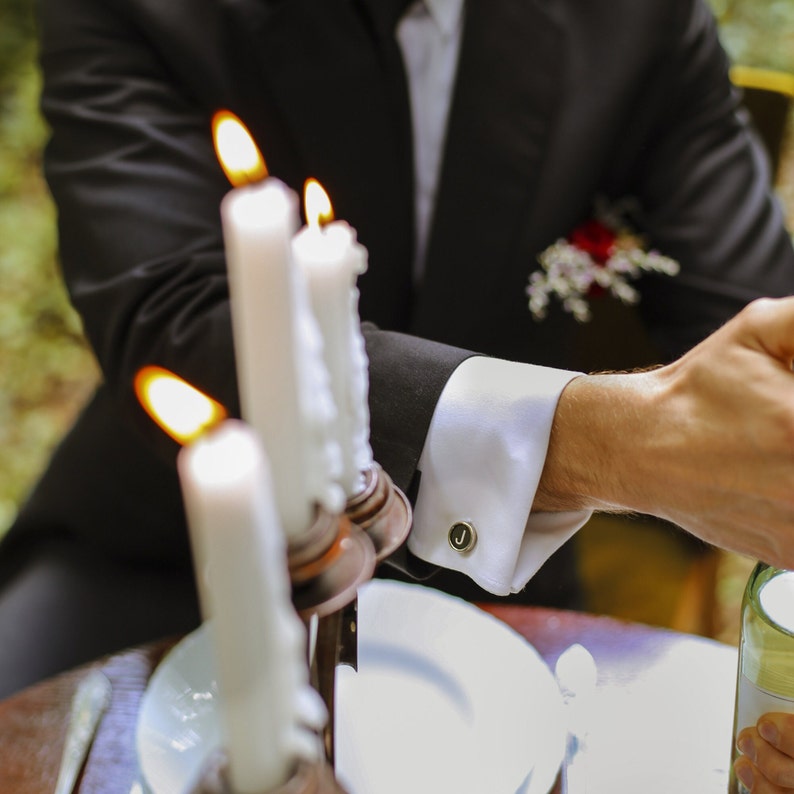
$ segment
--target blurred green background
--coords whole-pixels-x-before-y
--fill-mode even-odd
[[[59,278],[56,253],[55,214],[41,175],[41,150],[47,133],[37,111],[39,78],[36,67],[35,31],[30,0],[0,0],[0,533],[13,521],[17,506],[44,465],[54,444],[68,427],[96,376],[95,365],[82,337],[79,320],[72,311]]]
[[[41,152],[47,134],[37,110],[39,77],[36,66],[35,28],[30,0],[0,0],[0,534],[11,524],[19,504],[45,464],[52,449],[72,421],[98,378],[96,364],[83,338],[79,320],[71,308],[59,277],[56,247],[54,210],[41,176]],[[710,0],[720,23],[724,43],[735,63],[794,72],[794,2],[790,0]],[[720,584],[720,598],[728,615],[734,614],[745,576],[746,562],[728,559]],[[794,210],[794,151],[792,122],[778,191],[791,217]]]

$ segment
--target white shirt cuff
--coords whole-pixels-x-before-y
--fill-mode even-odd
[[[578,373],[484,357],[473,357],[464,361],[449,379],[436,406],[419,463],[421,480],[408,547],[413,554],[432,564],[465,573],[481,587],[499,596],[520,591],[548,558],[586,522],[592,511],[530,514],[545,459],[553,417],[561,391]],[[471,524],[477,533],[476,543],[466,554],[451,548],[448,538],[450,527],[461,521]]]

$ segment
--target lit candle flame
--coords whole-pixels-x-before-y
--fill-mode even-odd
[[[225,174],[233,186],[237,187],[258,182],[266,178],[268,173],[265,161],[253,138],[241,120],[228,110],[222,110],[215,113],[212,120],[212,131],[216,153]]]
[[[310,227],[319,228],[335,219],[332,206],[328,194],[316,179],[308,179],[304,186],[304,206],[307,223]]]
[[[159,367],[149,366],[140,370],[136,376],[134,385],[136,394],[143,407],[159,426],[180,444],[187,444],[225,419],[227,414],[223,406],[169,371]]]

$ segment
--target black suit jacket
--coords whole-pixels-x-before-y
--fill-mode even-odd
[[[428,423],[443,383],[468,350],[554,366],[581,367],[581,327],[559,310],[539,324],[529,316],[524,290],[538,252],[591,215],[595,196],[637,199],[637,221],[651,244],[682,263],[679,277],[641,282],[643,322],[668,357],[684,351],[756,296],[794,293],[794,253],[769,189],[763,154],[738,107],[711,16],[701,0],[469,0],[425,276],[418,289],[412,285],[413,216],[410,120],[404,79],[393,40],[378,28],[362,0],[39,0],[44,76],[43,109],[54,132],[46,154],[46,174],[58,205],[62,261],[67,284],[104,371],[106,383],[59,451],[20,520],[20,527],[66,527],[115,553],[143,559],[188,560],[172,450],[135,404],[130,383],[139,366],[154,363],[170,368],[236,411],[237,398],[218,204],[229,187],[218,166],[210,138],[210,116],[221,106],[235,111],[253,131],[272,173],[299,190],[307,176],[317,177],[332,196],[337,216],[353,224],[370,254],[370,270],[360,280],[362,317],[382,329],[368,327],[374,453],[404,489],[412,480]],[[628,364],[614,339],[600,364]]]

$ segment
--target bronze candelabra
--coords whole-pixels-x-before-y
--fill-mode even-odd
[[[310,663],[312,682],[325,702],[329,715],[323,738],[327,761],[333,767],[334,757],[335,671],[339,663],[357,668],[357,588],[372,577],[375,566],[403,544],[411,528],[412,512],[408,500],[378,463],[374,463],[364,474],[364,485],[361,491],[348,500],[344,513],[336,517],[321,511],[315,523],[300,545],[289,547],[289,566],[293,587],[293,603],[311,631],[312,618],[317,616],[315,651]]]

